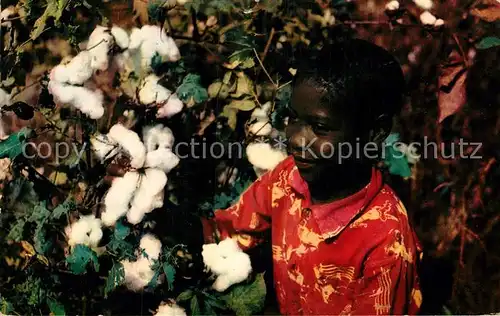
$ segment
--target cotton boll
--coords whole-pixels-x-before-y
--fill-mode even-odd
[[[93,150],[101,161],[102,161],[114,155],[118,152],[118,148],[117,144],[111,141],[107,136],[103,134],[100,134],[96,136],[91,138],[91,145]]]
[[[204,244],[202,247],[202,256],[204,264],[208,267],[209,267],[213,266],[216,261],[216,259],[221,256],[220,255],[218,250],[218,246],[216,243]]]
[[[148,126],[143,129],[143,139],[148,153],[158,148],[172,148],[175,140],[173,133],[170,128],[166,127],[161,124],[158,124],[154,126]]]
[[[130,35],[130,39],[128,48],[132,50],[138,49],[142,43],[144,39],[143,33],[141,29],[137,28],[133,28],[131,33]]]
[[[414,3],[419,7],[422,9],[426,10],[430,10],[433,6],[433,4],[432,0],[414,0]]]
[[[105,210],[101,215],[101,219],[106,226],[111,226],[115,224],[117,220],[128,212],[130,203],[136,190],[139,179],[139,173],[134,171],[128,171],[123,177],[115,178],[104,199]]]
[[[442,19],[437,19],[434,25],[434,26],[438,27],[444,25],[444,20]]]
[[[423,24],[426,25],[434,25],[436,21],[436,17],[429,12],[430,11],[425,11],[420,15],[420,19]]]
[[[218,244],[219,252],[220,255],[224,257],[230,256],[233,253],[242,251],[238,244],[236,240],[231,238],[226,238]]]
[[[147,105],[158,103],[161,104],[168,100],[172,93],[172,92],[158,83],[160,78],[153,74],[145,78],[143,85],[139,92],[139,100],[142,104]]]
[[[250,274],[252,270],[250,258],[245,252],[239,252],[234,254],[226,259],[228,268],[225,273],[218,276],[216,280],[212,286],[217,292],[222,292],[228,289],[231,285],[240,283],[246,280]]]
[[[127,214],[127,219],[129,223],[135,225],[141,222],[145,214],[149,213],[157,208],[158,202],[156,196],[161,192],[162,192],[167,182],[167,177],[163,170],[148,168],[145,172],[140,181],[139,187],[136,192],[132,201],[130,209]]]
[[[170,61],[178,61],[180,58],[180,52],[175,42],[172,38],[167,35],[164,29],[158,26],[154,25],[144,25],[141,30],[141,35],[143,40],[141,46],[141,56],[143,68],[150,69],[152,57],[157,53],[162,57],[166,57]]]
[[[283,160],[286,158],[286,154],[278,150],[272,148],[270,144],[266,143],[252,143],[247,146],[246,151],[247,156],[250,163],[254,166],[260,169],[267,170],[271,170]]]
[[[156,168],[161,170],[166,173],[169,173],[172,169],[176,167],[180,161],[179,157],[174,154],[170,149],[164,148],[160,148],[158,149],[147,153],[145,167],[152,168]]]
[[[399,9],[400,5],[398,1],[390,1],[390,2],[386,4],[386,10],[392,11],[397,10]]]
[[[98,25],[91,34],[88,41],[86,49],[89,51],[92,56],[91,67],[95,70],[99,70],[104,71],[108,69],[109,63],[109,58],[108,54],[114,42],[114,39],[109,29],[105,27]]]
[[[111,127],[108,136],[113,142],[118,143],[121,147],[125,149],[131,157],[131,161],[130,163],[133,168],[139,168],[143,167],[146,157],[146,149],[143,144],[139,137],[135,132],[128,129],[121,124],[118,123]]]
[[[154,316],[187,316],[185,309],[181,308],[181,307],[174,303],[168,304],[162,303],[157,309],[156,314],[155,312]]]
[[[94,215],[89,215],[87,216],[82,216],[78,221],[72,224],[69,230],[69,239],[68,243],[71,247],[77,244],[82,244],[91,247],[96,247],[99,243],[103,235],[101,227],[101,219],[96,219]]]
[[[251,119],[255,119],[261,121],[265,121],[269,120],[269,113],[273,103],[269,102],[264,103],[262,106],[255,109],[254,110],[251,115]]]
[[[121,262],[123,266],[125,274],[125,284],[127,288],[133,291],[139,291],[146,287],[152,279],[154,275],[154,272],[151,268],[149,260],[142,258],[134,262],[131,262],[127,260]]]
[[[61,83],[69,83],[73,85],[81,85],[91,77],[93,73],[93,70],[91,66],[92,59],[92,55],[87,51],[82,51],[67,64],[65,65],[60,65],[56,66],[53,70],[53,77],[52,79]]]
[[[180,100],[176,94],[173,94],[165,104],[159,109],[158,109],[156,117],[159,118],[169,118],[181,112],[184,106],[183,102]]]
[[[127,49],[129,45],[130,41],[128,33],[122,28],[117,26],[113,26],[111,29],[111,33],[114,38],[116,44],[122,49]]]
[[[267,136],[271,134],[272,130],[272,126],[269,121],[257,121],[257,122],[251,125],[250,126],[249,130],[251,134],[258,136]]]
[[[9,94],[4,90],[0,88],[0,108],[6,105],[10,105],[11,103],[11,99]]]
[[[98,119],[102,117],[104,113],[104,109],[103,104],[104,100],[104,96],[101,90],[97,90],[93,91],[86,88],[80,87],[74,87],[75,91],[75,98],[71,104],[92,119]]]
[[[162,244],[160,240],[153,235],[151,234],[146,234],[141,238],[140,243],[140,249],[144,250],[145,254],[146,252],[147,257],[142,254],[141,255],[142,258],[148,258],[151,262],[153,258],[155,260],[157,260],[158,259],[161,252],[162,246]]]
[[[50,80],[48,87],[49,92],[57,98],[61,103],[69,104],[78,109],[83,113],[87,115],[92,119],[99,119],[104,113],[103,101],[104,97],[100,90],[93,91],[84,87],[74,86]]]

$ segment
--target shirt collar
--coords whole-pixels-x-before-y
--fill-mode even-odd
[[[370,183],[361,190],[343,199],[324,204],[311,206],[312,214],[316,221],[323,239],[331,238],[337,236],[360,212],[364,210],[381,189],[383,185],[381,172],[373,167]],[[311,205],[309,190],[307,184],[300,175],[295,165],[290,174],[289,184],[296,192],[303,196],[306,201],[305,205]]]

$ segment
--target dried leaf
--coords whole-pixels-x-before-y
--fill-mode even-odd
[[[438,123],[442,122],[447,117],[457,112],[466,102],[466,89],[465,91],[466,72],[463,64],[450,68],[442,69],[441,74],[438,80],[439,88],[438,98],[439,114]]]
[[[242,72],[238,72],[237,75],[238,79],[237,80],[237,85],[236,92],[230,95],[233,96],[231,97],[238,98],[244,95],[253,95],[254,91],[254,85],[252,81],[246,74]]]
[[[224,108],[222,114],[221,112],[221,116],[225,117],[229,120],[227,122],[229,127],[234,130],[236,128],[237,118],[237,114],[238,110],[234,108],[233,109],[230,105],[226,105]]]
[[[474,7],[476,8],[471,9],[470,13],[475,16],[479,18],[488,22],[494,22],[500,19],[500,4],[498,1],[494,0],[484,0],[479,4],[481,5]]]
[[[256,107],[256,103],[254,101],[250,100],[233,100],[228,106],[234,109],[240,110],[243,111],[248,111],[252,110]]]
[[[37,39],[42,33],[45,29],[46,21],[47,23],[48,18],[53,17],[56,23],[58,22],[61,17],[64,10],[69,0],[48,0],[46,8],[42,16],[39,17],[35,23],[30,35],[32,40]]]

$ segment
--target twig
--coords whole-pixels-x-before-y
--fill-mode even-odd
[[[461,45],[459,40],[456,34],[453,31],[452,36],[458,47],[461,55],[462,55],[466,68],[468,68],[469,64],[467,56],[464,51],[462,45]]]
[[[261,56],[261,59],[263,63],[266,57],[273,39],[275,34],[275,31],[274,26],[271,30],[268,41],[267,42],[264,51]]]
[[[260,65],[271,82],[275,87],[276,89],[277,87],[277,86],[275,82],[273,80],[263,64],[255,48],[253,48],[253,51]]]

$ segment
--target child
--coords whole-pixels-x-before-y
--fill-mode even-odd
[[[317,59],[308,60],[306,65],[299,68],[294,80],[290,114],[287,130],[289,157],[272,170],[263,175],[244,192],[236,204],[225,210],[216,210],[214,219],[203,221],[207,242],[215,242],[214,236],[221,240],[227,237],[236,238],[243,250],[247,250],[263,241],[266,232],[271,231],[275,289],[282,314],[296,315],[399,314],[417,314],[422,301],[417,272],[420,250],[417,239],[409,223],[405,208],[392,189],[382,181],[381,173],[373,167],[374,148],[379,148],[391,129],[393,116],[400,110],[403,100],[404,79],[400,66],[389,53],[377,46],[361,40],[352,40],[325,47]]]

